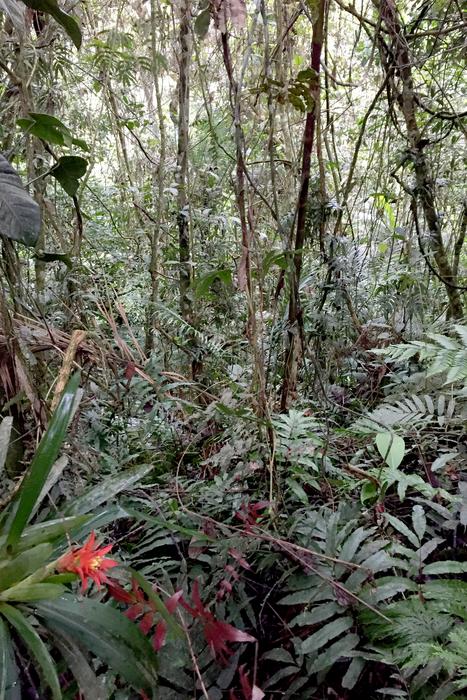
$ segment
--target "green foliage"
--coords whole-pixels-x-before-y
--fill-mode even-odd
[[[427,333],[427,338],[432,341],[412,341],[408,343],[393,345],[383,349],[373,351],[392,361],[403,361],[418,355],[420,361],[427,363],[427,377],[446,374],[445,384],[451,384],[465,380],[467,376],[467,327],[456,323],[453,328],[459,339],[439,334]]]
[[[29,246],[34,246],[39,235],[41,224],[41,216],[39,207],[25,190],[18,175],[4,156],[0,154],[0,234]]]
[[[63,27],[70,38],[71,38],[77,49],[81,48],[82,36],[78,23],[73,17],[62,10],[59,6],[57,0],[20,0],[28,7],[37,11],[42,11],[50,15]]]

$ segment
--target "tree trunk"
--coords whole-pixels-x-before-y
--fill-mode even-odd
[[[290,394],[295,389],[298,364],[298,357],[303,336],[303,322],[300,305],[299,288],[302,264],[306,217],[310,176],[311,157],[313,149],[316,119],[319,97],[319,83],[320,59],[324,36],[324,22],[326,7],[326,0],[319,0],[315,20],[314,18],[311,51],[311,66],[313,74],[311,78],[309,88],[312,99],[311,109],[307,114],[303,138],[303,148],[301,172],[301,181],[297,206],[296,228],[293,263],[290,272],[290,288],[288,322],[288,333],[281,401],[281,410],[286,411]]]
[[[190,229],[187,192],[188,172],[189,126],[190,69],[192,46],[190,29],[191,21],[191,0],[182,0],[180,7],[179,54],[178,112],[178,137],[177,160],[177,220],[179,236],[179,260],[180,264],[179,275],[180,309],[181,315],[188,323],[192,323],[192,305],[188,295],[191,281]]]
[[[448,317],[458,319],[463,318],[463,306],[455,272],[449,260],[443,240],[440,219],[436,210],[434,188],[434,184],[424,150],[425,145],[417,120],[417,108],[412,73],[412,63],[408,43],[401,25],[395,0],[373,0],[392,40],[391,53],[383,57],[383,64],[390,75],[389,84],[404,118],[411,157],[415,171],[416,187],[413,196],[421,205],[429,233],[429,247],[436,265],[438,275],[444,285],[448,299]],[[399,84],[396,83],[396,76],[399,76]]]

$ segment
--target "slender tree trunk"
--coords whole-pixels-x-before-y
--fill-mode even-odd
[[[156,0],[151,0],[151,36],[152,68],[155,91],[160,140],[159,155],[159,164],[154,179],[156,215],[151,238],[151,255],[149,269],[151,284],[147,315],[145,346],[145,352],[148,353],[154,349],[154,311],[158,299],[160,254],[160,243],[162,222],[165,200],[164,192],[165,164],[167,145],[167,137],[165,121],[163,110],[161,90],[159,80],[159,69],[157,55],[157,23]]]
[[[313,149],[317,110],[318,109],[320,60],[324,36],[324,22],[326,6],[326,0],[318,0],[317,12],[313,27],[311,50],[311,67],[313,72],[309,88],[312,99],[311,109],[307,114],[304,131],[300,189],[298,198],[293,262],[291,266],[291,272],[288,323],[288,333],[281,401],[281,411],[287,410],[289,395],[295,390],[299,350],[302,343],[303,333],[303,322],[300,305],[299,290],[303,253],[310,175],[311,157]]]
[[[192,306],[189,296],[191,277],[190,233],[187,191],[188,175],[189,121],[190,69],[192,49],[191,30],[191,0],[182,0],[180,7],[179,49],[178,117],[177,175],[176,180],[178,188],[177,201],[177,220],[179,236],[179,260],[180,264],[179,275],[180,310],[182,316],[187,322],[192,323]]]
[[[383,57],[383,64],[389,73],[395,68],[394,74],[399,76],[399,83],[396,83],[396,78],[391,75],[390,80],[391,91],[395,97],[405,122],[411,157],[415,171],[416,187],[413,196],[421,204],[429,234],[429,247],[436,265],[438,274],[444,285],[448,299],[448,317],[458,319],[463,317],[463,306],[455,272],[449,260],[443,240],[440,219],[436,209],[434,184],[424,149],[425,145],[417,119],[417,103],[415,98],[412,71],[412,61],[407,40],[401,25],[395,0],[373,0],[392,40],[391,54]]]

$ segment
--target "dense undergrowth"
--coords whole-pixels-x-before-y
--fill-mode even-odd
[[[425,340],[362,352],[370,372],[385,367],[385,376],[370,411],[364,411],[355,385],[346,389],[346,402],[301,400],[290,411],[259,422],[248,406],[247,386],[239,378],[226,381],[219,396],[194,402],[195,385],[174,377],[128,375],[128,366],[119,369],[111,392],[119,396],[118,404],[104,402],[97,411],[91,378],[83,383],[85,391],[61,455],[70,457],[73,473],[57,461],[34,509],[30,483],[22,483],[16,515],[29,498],[34,524],[22,532],[18,556],[2,566],[2,588],[0,604],[7,627],[2,622],[3,686],[4,697],[46,696],[56,667],[54,697],[75,698],[78,686],[85,697],[130,698],[128,684],[157,698],[222,697],[354,698],[364,693],[369,697],[436,698],[461,697],[467,682],[465,651],[467,640],[467,560],[465,556],[466,496],[466,327],[457,325],[451,335],[435,334]],[[71,542],[82,542],[96,529],[112,547],[113,561],[98,587],[80,592],[79,584],[66,582],[82,573],[63,561]],[[6,529],[18,533],[14,503],[2,511]],[[45,468],[43,445],[54,426],[50,426],[28,475]],[[83,463],[78,456],[84,435],[91,451]],[[135,672],[125,655],[136,656],[139,670]],[[30,551],[24,567],[20,566],[22,551]],[[153,665],[152,648],[157,649],[157,668]],[[3,495],[8,500],[8,480]]]
[[[359,699],[460,700],[467,697],[467,332],[465,312],[467,208],[465,197],[465,15],[458,0],[257,0],[0,0],[0,691],[0,700],[355,700]]]

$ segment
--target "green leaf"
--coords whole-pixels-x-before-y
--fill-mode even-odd
[[[45,645],[32,625],[19,609],[6,603],[0,603],[0,615],[4,616],[10,624],[14,628],[37,661],[40,670],[46,683],[51,688],[53,700],[61,700],[62,698],[59,681],[54,662],[49,653]]]
[[[67,254],[54,253],[42,252],[36,252],[34,257],[42,262],[48,263],[52,262],[59,261],[65,264],[69,270],[73,269],[73,265],[70,256]]]
[[[13,648],[10,636],[6,625],[0,616],[0,700],[21,700],[21,692],[18,674],[18,670],[15,661]]]
[[[403,438],[391,432],[386,432],[382,433],[378,433],[375,438],[377,448],[381,456],[389,467],[396,468],[401,464],[405,454],[405,442]]]
[[[334,620],[320,628],[320,629],[302,642],[302,651],[304,654],[315,653],[324,646],[331,640],[337,637],[344,632],[350,629],[354,624],[352,618],[346,616],[338,619]]]
[[[11,432],[13,425],[13,418],[7,415],[2,421],[0,425],[0,475],[4,468],[7,456],[10,443],[10,438]]]
[[[61,156],[56,165],[50,170],[50,174],[56,178],[67,194],[73,197],[77,193],[79,186],[79,180],[86,172],[88,161],[84,158],[77,156]]]
[[[41,226],[41,218],[39,206],[24,188],[20,178],[7,159],[0,154],[0,234],[22,243],[27,246],[34,247],[38,238]]]
[[[202,40],[206,35],[209,29],[210,21],[211,17],[210,8],[209,6],[204,9],[198,14],[194,23],[194,30],[197,35]]]
[[[51,544],[40,544],[40,545],[1,562],[0,567],[0,591],[4,591],[42,567],[46,563],[52,554],[53,548]]]
[[[467,573],[467,562],[447,561],[441,561],[426,565],[423,571],[425,575],[433,575],[456,574],[460,574]]]
[[[295,480],[291,478],[286,478],[286,482],[288,486],[291,491],[300,502],[308,506],[309,500],[308,502],[308,497],[302,486]]]
[[[394,516],[388,513],[385,513],[385,518],[393,527],[410,541],[417,550],[420,545],[420,541],[416,534],[409,529],[401,520]]]
[[[347,655],[356,647],[360,640],[358,635],[350,633],[346,635],[329,646],[325,651],[320,654],[311,667],[311,672],[316,673],[329,668],[341,658]]]
[[[21,118],[17,120],[17,124],[27,133],[32,135],[49,143],[61,146],[65,145],[70,146],[72,142],[72,136],[69,130],[57,117],[44,113],[29,112],[27,117]]]
[[[89,521],[91,516],[87,515],[78,515],[80,516],[63,517],[33,525],[25,529],[16,547],[17,552],[24,551],[44,542],[53,542],[65,535],[69,535]],[[0,539],[0,557],[3,553],[3,550],[7,542],[7,537],[3,535]]]
[[[57,0],[23,0],[24,4],[29,8],[45,12],[50,15],[64,28],[68,35],[72,40],[77,49],[80,48],[82,41],[82,35],[77,21],[70,15],[61,10],[58,4]]]
[[[3,591],[0,597],[3,600],[18,602],[26,602],[42,600],[47,600],[56,598],[66,591],[65,587],[56,583],[41,583],[23,584],[21,583],[5,591]]]
[[[79,647],[68,637],[64,638],[57,631],[54,635],[54,642],[66,662],[77,682],[83,700],[107,700],[108,694],[104,685],[98,678],[88,662],[85,655]]]
[[[415,505],[412,512],[412,521],[413,527],[421,543],[426,531],[426,518],[424,510],[421,505]]]
[[[64,594],[58,600],[38,603],[34,606],[38,615],[46,620],[48,625],[60,633],[72,636],[75,640],[111,666],[119,674],[137,689],[144,687],[153,687],[156,679],[155,672],[156,658],[149,641],[141,632],[138,627],[117,610],[108,605],[86,598],[79,600],[68,594]]]
[[[131,487],[154,469],[154,464],[144,464],[124,471],[118,476],[107,479],[98,485],[94,485],[88,489],[86,493],[74,500],[70,507],[66,510],[70,514],[77,514],[90,512],[105,502],[109,501],[116,495],[122,491]]]
[[[32,512],[37,499],[40,494],[49,473],[56,459],[66,433],[73,412],[74,402],[80,379],[80,375],[78,371],[70,379],[64,391],[58,406],[51,419],[48,427],[40,443],[20,490],[17,509],[10,527],[7,539],[7,546],[10,550],[16,546]]]

